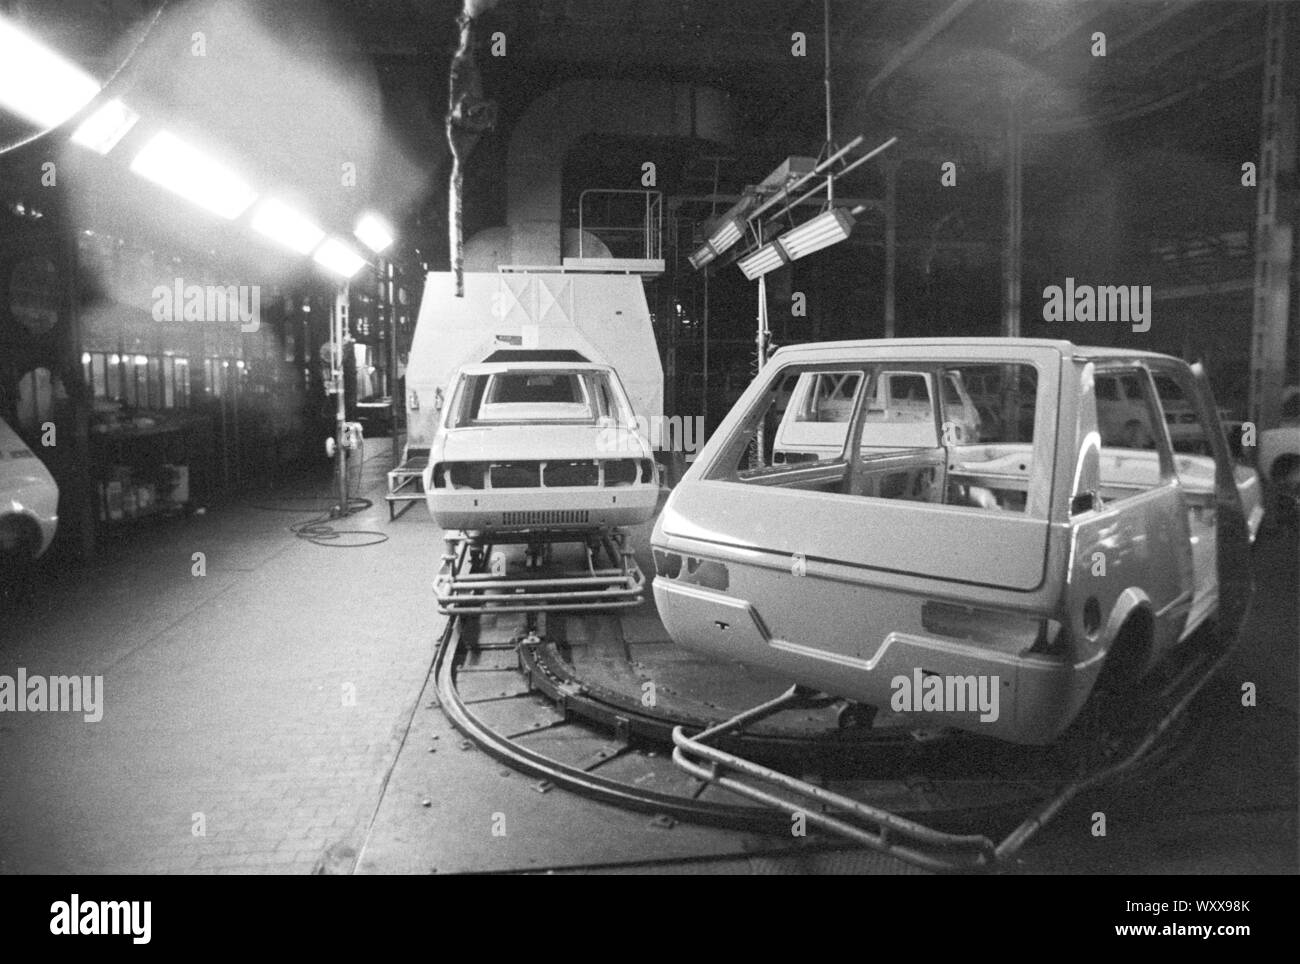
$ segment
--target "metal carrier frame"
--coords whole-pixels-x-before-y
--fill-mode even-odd
[[[596,530],[550,530],[507,533],[460,533],[446,538],[447,548],[433,586],[440,613],[450,615],[472,615],[634,608],[641,603],[646,580],[621,530],[604,528]],[[497,544],[526,544],[528,567],[539,569],[550,556],[551,545],[580,543],[585,547],[586,566],[584,571],[510,578],[490,572],[491,553]],[[602,569],[597,566],[597,557],[603,552],[608,565]]]
[[[775,699],[756,706],[691,737],[680,726],[673,728],[673,761],[681,768],[704,783],[713,783],[739,795],[790,814],[802,813],[810,824],[864,846],[930,870],[942,872],[976,872],[1009,869],[1021,848],[1078,794],[1132,768],[1143,759],[1232,652],[1230,646],[1218,652],[1202,654],[1180,669],[1159,693],[1168,709],[1134,738],[1113,746],[1100,762],[1063,785],[998,843],[984,835],[943,832],[708,745],[710,740],[737,732],[757,721],[786,710],[805,708],[827,697],[797,685]]]

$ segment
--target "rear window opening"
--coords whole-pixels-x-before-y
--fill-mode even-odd
[[[769,377],[768,390],[747,413],[707,477],[750,484],[806,490],[849,497],[902,500],[991,511],[1024,512],[1035,477],[1035,424],[1039,378],[1033,364],[891,363],[786,367]]]
[[[453,428],[510,423],[561,423],[592,424],[611,419],[621,424],[631,423],[631,415],[613,387],[608,372],[600,370],[523,369],[464,375],[458,383],[449,416],[448,427]]]

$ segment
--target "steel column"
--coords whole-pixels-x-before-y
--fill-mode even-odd
[[[1005,245],[1003,255],[1003,291],[1002,336],[1018,338],[1021,334],[1021,285],[1022,263],[1021,237],[1023,220],[1021,167],[1023,151],[1022,134],[1014,106],[1009,106],[1006,131],[1005,182]]]
[[[1268,7],[1265,37],[1260,149],[1257,170],[1256,274],[1252,324],[1249,417],[1261,429],[1276,425],[1287,356],[1293,263],[1294,195],[1285,185],[1290,184],[1296,171],[1296,72],[1288,66],[1295,30],[1286,3],[1271,3]]]
[[[896,228],[897,224],[896,197],[897,172],[899,165],[896,161],[886,161],[884,165],[885,185],[884,218],[884,337],[891,338],[896,337]]]

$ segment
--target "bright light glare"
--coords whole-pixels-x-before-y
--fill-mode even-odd
[[[313,256],[314,260],[330,271],[345,279],[351,278],[365,262],[352,248],[336,238],[329,238],[317,249]]]
[[[267,199],[258,206],[252,221],[252,227],[262,234],[300,254],[309,254],[324,237],[324,231],[308,219],[287,205],[275,199]]]
[[[29,36],[6,19],[0,17],[0,105],[38,126],[46,128],[56,127],[78,112],[99,92],[100,85],[81,69]]]
[[[81,123],[71,137],[73,142],[91,149],[102,155],[107,155],[130,130],[139,119],[139,115],[126,106],[121,100],[115,98],[107,101]]]
[[[145,178],[222,217],[232,220],[244,212],[257,196],[245,181],[228,169],[196,148],[164,130],[155,135],[140,151],[130,165],[131,169]]]
[[[382,219],[370,212],[361,217],[357,224],[354,232],[357,238],[375,253],[380,254],[390,246],[394,239],[390,228]]]

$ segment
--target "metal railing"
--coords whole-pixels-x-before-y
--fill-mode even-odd
[[[611,255],[657,260],[662,258],[663,195],[661,191],[628,189],[587,189],[581,192],[579,200],[579,259],[589,256],[585,250],[586,234],[588,230],[609,248]],[[616,222],[612,208],[616,196],[629,196],[642,195],[640,223]],[[615,223],[587,224],[586,211],[589,195],[604,196],[603,221]],[[631,211],[631,205],[624,205],[627,210]]]

